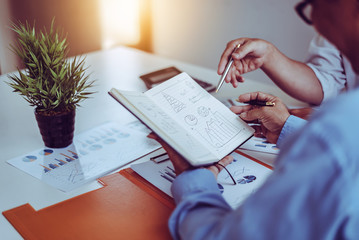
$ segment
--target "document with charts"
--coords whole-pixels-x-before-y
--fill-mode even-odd
[[[223,104],[201,87],[186,73],[182,73],[143,93],[139,92],[124,91],[112,88],[109,94],[113,97],[138,118],[186,159],[192,166],[199,166],[213,163],[218,161],[229,154],[249,138],[253,135],[254,131],[251,127],[232,112]]]
[[[233,209],[235,209],[242,204],[244,200],[257,190],[265,182],[272,172],[272,170],[258,161],[256,161],[241,153],[236,151],[231,154],[234,161],[227,166],[228,171],[230,172],[237,184],[235,186],[227,172],[223,170],[218,174],[217,181],[217,185],[223,197]],[[131,167],[135,172],[162,191],[172,197],[171,189],[172,183],[176,177],[175,171],[171,161],[167,160],[159,163],[152,161],[148,161],[141,163],[131,165]]]

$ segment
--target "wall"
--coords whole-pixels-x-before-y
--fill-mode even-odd
[[[177,59],[213,69],[217,69],[219,58],[227,42],[238,37],[252,37],[265,39],[273,43],[288,56],[297,60],[304,60],[306,56],[306,51],[308,44],[314,33],[312,27],[306,25],[297,15],[294,10],[294,5],[300,0],[141,0],[141,32],[143,37],[139,43],[132,46],[164,56]],[[0,0],[0,71],[4,73],[15,70],[14,56],[7,47],[14,37],[8,27],[10,23],[8,19],[28,19],[31,23],[35,18],[38,26],[51,22],[52,16],[56,16],[56,23],[67,31],[71,49],[70,56],[96,50],[101,49],[101,30],[99,24],[98,0],[78,0],[74,1],[68,0]],[[244,77],[266,81],[270,81],[261,71],[257,71]]]
[[[21,66],[19,61],[9,49],[9,44],[13,42],[15,37],[13,32],[9,27],[13,24],[11,23],[20,21],[24,23],[28,21],[32,26],[34,22],[37,29],[43,30],[44,26],[49,29],[51,24],[51,20],[55,17],[55,26],[67,33],[67,41],[69,44],[69,56],[73,56],[101,49],[101,36],[98,7],[98,0],[45,0],[0,0],[0,67],[3,74],[12,71],[16,70],[16,66]]]
[[[273,43],[283,52],[290,57],[299,60],[305,60],[309,42],[315,32],[311,27],[306,25],[297,15],[294,9],[295,4],[300,0],[153,0],[152,4],[153,14],[153,51],[160,55],[178,59],[213,69],[217,69],[218,62],[227,42],[239,37],[246,37],[261,38],[269,41]],[[259,70],[244,77],[269,82],[268,78]]]

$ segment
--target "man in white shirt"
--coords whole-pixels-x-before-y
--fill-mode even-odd
[[[332,44],[318,33],[312,40],[309,47],[309,57],[306,63],[299,62],[289,58],[280,52],[275,46],[268,42],[260,39],[241,38],[229,42],[220,60],[218,71],[221,74],[223,66],[226,64],[226,59],[233,50],[231,46],[240,43],[241,47],[232,54],[234,60],[234,65],[231,69],[226,79],[227,82],[231,82],[234,87],[238,87],[238,81],[242,83],[243,79],[241,74],[261,68],[281,89],[299,100],[318,105],[342,92],[355,88],[359,83],[359,75],[354,72],[350,63],[346,57]],[[257,130],[256,135],[264,135],[270,143],[277,143],[280,148],[282,140],[305,124],[303,120],[293,115],[299,114],[307,118],[311,111],[307,109],[301,110],[301,109],[289,111],[285,108],[277,106],[278,107],[270,109],[236,106],[231,108],[232,111],[240,115],[242,119],[248,121],[259,120],[261,123],[261,128]],[[239,96],[239,100],[244,102],[250,99],[255,99],[255,95],[260,93],[252,93]],[[267,95],[267,97],[272,98],[275,96]]]
[[[282,53],[272,44],[262,39],[240,38],[229,42],[221,57],[218,67],[218,73],[222,74],[230,56],[232,55],[234,62],[226,79],[226,83],[231,82],[234,87],[238,87],[238,82],[244,82],[242,74],[259,69],[263,70],[281,89],[293,97],[305,102],[316,105],[336,95],[344,90],[352,89],[359,84],[359,76],[353,70],[347,58],[342,55],[339,50],[319,34],[312,39],[309,48],[309,55],[307,63],[300,62],[289,58]],[[242,44],[236,51],[232,52],[238,44]]]

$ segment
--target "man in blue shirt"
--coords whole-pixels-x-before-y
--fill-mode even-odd
[[[173,239],[359,239],[359,160],[358,133],[359,113],[356,109],[359,102],[359,89],[357,88],[325,103],[302,128],[285,139],[273,173],[262,187],[245,201],[242,206],[234,210],[226,203],[217,187],[216,178],[220,167],[216,165],[205,168],[194,169],[165,143],[156,137],[169,154],[178,176],[173,183],[172,190],[177,206],[168,222]],[[308,23],[313,22],[318,31],[341,50],[350,61],[354,70],[359,74],[359,4],[358,0],[307,0],[300,3],[299,12]],[[232,161],[229,156],[220,161],[225,165]],[[310,15],[304,15],[308,8],[313,10]],[[263,101],[269,96],[263,93]]]

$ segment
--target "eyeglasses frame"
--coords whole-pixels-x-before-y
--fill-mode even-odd
[[[310,4],[312,4],[313,0],[304,0],[306,1],[299,2],[295,7],[295,9],[297,13],[301,18],[301,19],[309,25],[313,25],[313,24],[312,20],[307,17],[304,13],[304,9]]]

